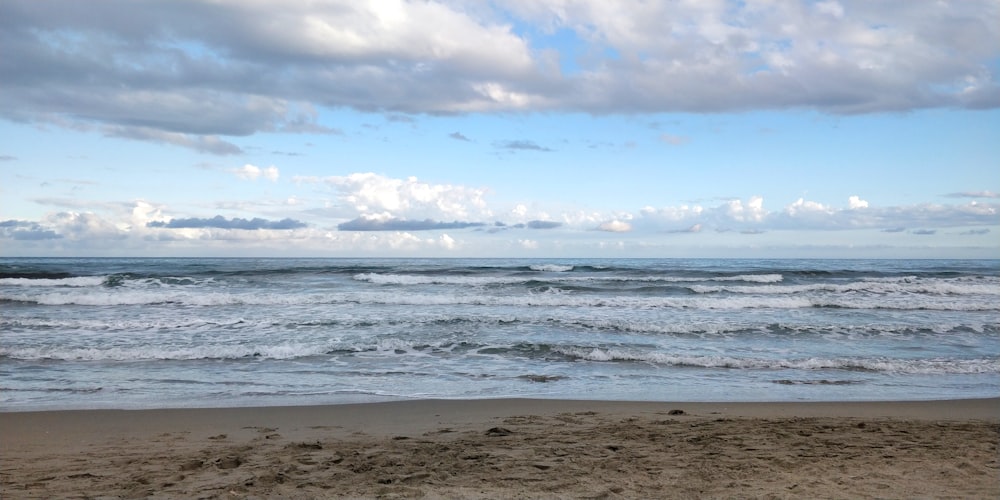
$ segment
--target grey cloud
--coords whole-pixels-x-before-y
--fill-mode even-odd
[[[727,3],[693,7],[667,2],[635,3],[609,14],[601,9],[564,9],[542,2],[498,4],[496,10],[453,8],[451,3],[419,2],[397,4],[398,22],[389,30],[378,22],[370,4],[361,2],[182,2],[171,0],[81,2],[77,0],[6,0],[0,3],[0,74],[4,74],[4,91],[0,96],[0,117],[13,121],[51,124],[75,129],[106,128],[111,135],[168,143],[212,154],[234,154],[238,147],[219,137],[246,136],[260,132],[339,133],[318,123],[315,105],[387,114],[389,120],[420,113],[443,114],[524,111],[560,111],[594,113],[724,112],[802,108],[832,113],[867,113],[941,107],[1000,108],[1000,78],[994,63],[998,56],[1000,7],[992,1],[859,3],[845,2],[842,17],[832,16],[811,2],[780,2],[755,6]],[[516,24],[569,30],[588,45],[579,50],[593,54],[615,52],[618,58],[581,58],[578,69],[563,73],[554,62],[554,49],[510,28]],[[548,151],[531,141],[508,141],[497,146],[505,149]],[[790,36],[784,26],[801,27]]]
[[[937,230],[919,229],[911,231],[911,234],[918,235],[933,235],[937,233]]]
[[[557,228],[563,225],[561,222],[551,221],[535,220],[527,222],[526,227],[530,229],[552,229]]]
[[[0,161],[13,161],[17,160],[17,158],[13,156],[9,155],[0,155]]]
[[[4,237],[22,241],[59,239],[63,237],[51,229],[46,229],[37,223],[33,222],[16,220],[8,220],[4,221],[0,221],[0,237]]]
[[[303,228],[308,226],[303,222],[288,218],[277,221],[271,221],[260,218],[247,219],[239,218],[227,219],[221,216],[216,216],[212,218],[185,218],[173,219],[167,222],[159,221],[148,222],[146,227],[175,229],[186,228],[208,228],[254,230],[268,229],[273,230],[289,230]]]
[[[385,117],[387,121],[395,123],[405,123],[409,124],[416,123],[416,119],[411,116],[406,115],[402,114],[390,114]]]
[[[452,221],[454,222],[446,222],[434,221],[430,219],[420,220],[391,219],[385,220],[378,220],[361,217],[338,225],[338,229],[342,231],[413,231],[459,229],[485,226],[484,223]]]
[[[459,132],[454,132],[450,134],[447,136],[453,139],[463,141],[470,142],[470,139]]]
[[[955,198],[1000,198],[1000,193],[989,191],[977,191],[973,192],[972,191],[968,192],[962,192],[950,193],[945,196]]]
[[[553,151],[552,149],[545,147],[539,145],[533,141],[527,140],[511,140],[509,141],[504,141],[495,143],[495,146],[502,149],[513,150],[537,151],[544,152],[549,152]]]
[[[882,230],[882,232],[891,233],[900,233],[905,231],[907,229],[904,227],[893,227],[891,228],[887,228]]]
[[[114,137],[155,142],[163,142],[196,150],[201,152],[218,155],[234,155],[244,153],[241,148],[216,136],[195,135],[164,131],[142,127],[131,127],[114,126],[105,128],[105,134]]]
[[[982,228],[984,229],[972,229],[961,233],[959,234],[966,235],[982,235],[989,234],[990,230],[986,228]]]

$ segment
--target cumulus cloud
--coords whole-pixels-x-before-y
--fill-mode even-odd
[[[147,227],[154,228],[182,229],[205,228],[252,230],[260,230],[264,229],[275,230],[289,230],[307,227],[306,223],[289,218],[276,221],[271,221],[260,218],[247,219],[235,217],[237,218],[228,219],[220,215],[212,218],[176,218],[169,221],[151,221],[146,224]]]
[[[274,165],[263,168],[250,164],[245,164],[243,167],[231,170],[240,178],[253,181],[260,177],[262,177],[273,182],[277,181],[279,177],[279,171]]]
[[[127,236],[127,232],[96,214],[87,212],[82,213],[76,212],[59,212],[46,216],[43,225],[49,227],[60,236],[73,240],[85,240],[92,239],[115,240],[121,239]]]
[[[109,135],[173,144],[212,154],[237,154],[241,148],[223,137],[240,137],[260,132],[339,133],[320,124],[316,107],[345,107],[392,116],[521,111],[561,111],[599,113],[714,112],[798,108],[834,113],[865,113],[940,107],[993,108],[1000,106],[1000,80],[995,63],[1000,45],[1000,4],[992,0],[875,3],[858,0],[811,2],[608,2],[604,0],[497,1],[485,8],[474,2],[355,2],[350,0],[263,2],[199,2],[106,0],[102,2],[9,0],[0,3],[0,71],[5,77],[0,116],[10,120],[103,130]],[[554,46],[536,34],[558,32],[578,46]],[[501,148],[545,151],[529,141],[510,141]],[[573,59],[572,70],[559,62]]]
[[[309,177],[296,177],[294,181],[302,183],[323,183],[336,190],[339,202],[356,215],[371,218],[384,215],[392,218],[416,220],[430,219],[435,220],[453,220],[486,219],[492,216],[485,198],[487,190],[457,185],[425,183],[414,177],[403,179],[393,178],[369,172],[321,178]]]
[[[740,199],[735,199],[726,203],[726,215],[736,222],[760,222],[769,214],[763,207],[763,198],[759,196],[752,196],[745,205]]]
[[[18,240],[39,240],[58,239],[63,237],[52,230],[44,228],[39,224],[35,222],[15,220],[8,220],[4,221],[0,221],[0,237]]]

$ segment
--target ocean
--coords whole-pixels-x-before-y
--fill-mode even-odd
[[[460,259],[316,259],[4,258],[0,260],[0,410],[308,405],[420,398],[555,398],[663,401],[857,401],[1000,397],[1000,260],[990,260]]]

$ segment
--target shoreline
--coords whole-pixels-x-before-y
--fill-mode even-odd
[[[831,497],[939,497],[990,498],[1000,491],[1000,398],[885,402],[697,403],[527,399],[418,400],[314,406],[120,410],[70,410],[0,413],[0,483],[7,499],[81,495],[117,497],[144,496],[226,498],[260,497],[443,498],[599,498],[722,496]]]

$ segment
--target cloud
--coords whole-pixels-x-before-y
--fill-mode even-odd
[[[756,196],[745,202],[731,200],[717,206],[685,205],[659,208],[647,207],[640,210],[638,219],[632,223],[637,228],[658,231],[685,231],[696,223],[708,228],[745,231],[750,230],[820,230],[875,229],[887,232],[902,232],[905,227],[951,227],[996,225],[1000,204],[989,204],[973,201],[964,205],[945,205],[925,204],[890,207],[873,207],[856,196],[849,197],[847,207],[838,207],[800,198],[778,211],[767,211],[762,197]]]
[[[82,240],[100,239],[105,240],[119,240],[127,237],[127,232],[96,214],[87,212],[82,213],[74,212],[60,212],[46,216],[42,225],[50,228],[56,233],[62,237],[77,241]]]
[[[420,231],[433,230],[462,229],[472,227],[481,227],[487,225],[483,223],[454,221],[450,222],[443,222],[426,219],[421,221],[390,218],[383,219],[377,218],[361,217],[338,225],[338,230],[345,231]]]
[[[447,136],[449,137],[456,140],[468,142],[472,142],[471,141],[470,139],[459,132],[455,131]]]
[[[632,230],[632,225],[627,222],[622,221],[617,219],[615,220],[607,221],[600,224],[597,228],[597,230],[602,231],[619,233],[623,233],[628,232]]]
[[[312,177],[294,177],[295,181],[301,183],[323,183],[337,191],[337,200],[343,211],[350,212],[349,217],[366,216],[370,218],[386,214],[393,218],[415,220],[429,219],[436,220],[449,220],[488,219],[493,217],[485,198],[488,190],[458,185],[426,183],[412,176],[405,179],[392,178],[370,172],[320,178]]]
[[[289,230],[307,227],[303,222],[288,218],[277,221],[271,221],[260,218],[247,219],[241,218],[226,219],[220,215],[212,218],[176,218],[166,222],[160,221],[151,221],[146,224],[147,227],[154,228],[182,229],[203,228],[233,229],[246,230]]]
[[[983,235],[988,234],[990,233],[990,229],[984,228],[982,229],[972,229],[959,233],[962,235]]]
[[[44,228],[36,222],[13,220],[7,220],[5,221],[0,221],[0,237],[24,241],[57,239],[63,237],[52,230]]]
[[[0,155],[0,161],[13,161],[17,160],[17,157],[9,155]]]
[[[680,136],[664,133],[659,136],[660,141],[664,142],[664,143],[677,146],[678,145],[682,145],[690,142],[690,137]]]
[[[554,221],[538,220],[533,220],[526,223],[526,227],[530,229],[543,229],[541,230],[554,229],[560,227],[564,224],[563,223]]]
[[[1000,77],[995,62],[1000,51],[1000,6],[994,1],[872,3],[868,2],[647,2],[622,4],[597,0],[527,2],[503,0],[484,8],[461,2],[374,2],[289,0],[284,2],[177,2],[172,0],[80,2],[76,0],[8,0],[0,3],[0,46],[4,47],[0,70],[5,76],[0,115],[8,120],[103,130],[109,135],[172,144],[211,154],[238,154],[240,147],[223,138],[265,133],[339,133],[319,123],[317,108],[345,108],[386,114],[391,119],[422,113],[445,114],[538,111],[602,113],[726,112],[804,108],[830,113],[869,113],[945,107],[977,109],[1000,107]],[[537,33],[558,33],[580,45],[551,45]],[[530,149],[531,141],[510,141]],[[572,59],[572,69],[559,64]]]
[[[517,151],[528,151],[551,152],[554,150],[539,145],[533,141],[527,140],[512,140],[508,141],[503,141],[495,143],[496,148]]]
[[[973,191],[968,192],[963,192],[951,193],[945,196],[956,198],[1000,198],[1000,193],[989,191]]]
[[[242,167],[231,171],[236,174],[240,178],[253,181],[260,177],[262,177],[273,182],[277,181],[279,177],[279,170],[275,167],[273,165],[265,168],[258,167],[251,164],[246,164]]]
[[[695,224],[691,226],[683,229],[678,229],[667,231],[673,233],[700,233],[703,228],[702,224]]]
[[[937,233],[937,231],[935,230],[923,229],[918,229],[920,230],[915,230],[911,231],[911,234],[918,235],[933,235]]]
[[[152,142],[161,142],[195,150],[204,153],[219,155],[231,155],[242,154],[243,150],[237,146],[225,140],[221,139],[216,135],[202,135],[160,130],[148,127],[109,125],[102,128],[105,136]]]

